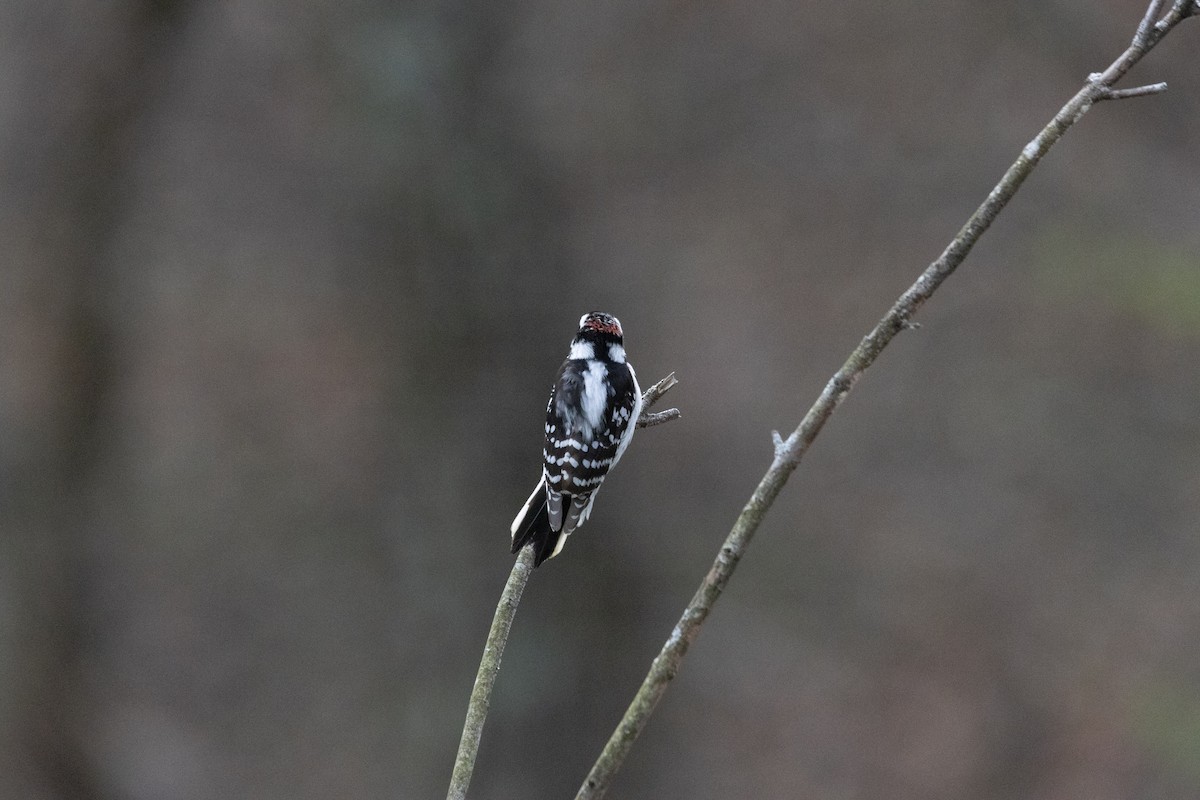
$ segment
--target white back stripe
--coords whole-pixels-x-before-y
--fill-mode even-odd
[[[590,440],[593,436],[593,432],[600,427],[608,400],[608,394],[605,379],[607,375],[607,368],[603,362],[597,361],[592,361],[583,375],[584,387],[581,396],[581,404],[584,415],[585,429],[585,437]]]

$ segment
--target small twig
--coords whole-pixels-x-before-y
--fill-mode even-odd
[[[644,410],[636,425],[640,428],[650,427],[681,418],[681,413],[677,408],[672,408],[656,413],[646,413]]]
[[[471,780],[484,726],[490,705],[490,698],[499,669],[513,620],[522,595],[534,566],[535,556],[534,546],[531,542],[520,550],[511,571],[493,618],[471,695],[446,800],[464,800]],[[643,410],[637,421],[638,427],[650,427],[681,417],[679,410],[674,408],[655,413],[648,413],[648,409],[678,383],[673,372],[652,386],[643,395]]]
[[[1116,100],[1158,94],[1167,91],[1169,85],[1165,82],[1158,83],[1125,89],[1116,89],[1106,88],[1097,98],[1098,101],[1107,100]]]
[[[1164,0],[1152,0],[1131,44],[1106,71],[1093,75],[1026,147],[943,252],[899,298],[832,377],[796,429],[786,439],[774,432],[775,457],[724,541],[710,569],[655,659],[630,705],[579,790],[575,800],[597,800],[602,797],[681,666],[682,660],[727,584],[768,510],[818,434],[863,374],[898,333],[909,327],[911,318],[965,259],[970,251],[1048,151],[1135,64],[1181,20],[1197,12],[1197,0],[1175,0],[1167,14],[1150,30],[1150,22],[1160,14]]]
[[[655,413],[650,413],[650,408],[672,388],[679,383],[673,371],[644,392],[642,410],[636,424],[640,428],[650,427],[681,418],[681,413],[676,407]]]

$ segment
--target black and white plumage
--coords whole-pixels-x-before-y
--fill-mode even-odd
[[[535,548],[535,566],[559,553],[569,535],[586,521],[603,480],[628,447],[642,409],[642,396],[634,371],[626,359],[620,322],[609,314],[594,312],[583,315],[566,360],[559,370],[547,405],[542,478],[512,523],[513,554],[532,541]]]

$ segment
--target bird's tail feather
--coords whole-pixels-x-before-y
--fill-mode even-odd
[[[513,541],[512,552],[516,553],[528,543],[533,542],[535,553],[535,568],[554,554],[558,540],[562,534],[551,530],[544,482],[539,483],[514,521],[511,528]]]

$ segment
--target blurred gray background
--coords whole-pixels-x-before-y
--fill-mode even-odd
[[[1007,165],[1085,78],[1120,53],[1144,11],[1142,0],[932,0],[928,3],[332,1],[115,2],[7,0],[0,16],[0,798],[427,798],[444,792],[485,633],[509,568],[507,525],[537,478],[545,396],[580,314],[597,308],[620,315],[643,384],[676,370],[682,421],[641,433],[571,546],[532,576],[504,661],[472,788],[479,799],[571,797],[771,457],[770,430],[790,430],[860,337],[947,242]],[[858,385],[785,490],[614,788],[614,798],[1054,799],[1193,798],[1200,790],[1200,308],[1199,21],[1173,33],[1124,84],[1169,80],[1168,95],[1100,105],[1050,155],[969,260]]]

